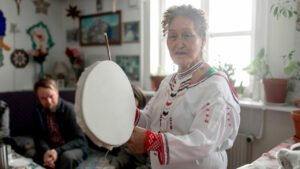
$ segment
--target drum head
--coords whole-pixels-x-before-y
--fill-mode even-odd
[[[120,146],[128,141],[134,128],[135,108],[135,101],[131,85],[126,75],[120,67],[115,63],[111,61],[103,61],[101,62],[97,62],[86,69],[81,76],[77,85],[75,104],[75,108],[76,110],[78,123],[83,130],[87,135],[96,145],[103,146],[110,149],[115,146]]]

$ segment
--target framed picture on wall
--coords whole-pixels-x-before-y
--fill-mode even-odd
[[[115,13],[111,12],[104,13],[91,15],[81,16],[80,17],[80,27],[79,31],[80,37],[80,45],[84,46],[97,45],[105,45],[105,42],[104,33],[107,33],[109,44],[113,45],[116,44],[121,44],[121,11],[116,11]]]
[[[139,42],[140,34],[139,22],[125,22],[127,23],[123,23],[123,42]]]
[[[138,55],[130,55],[126,56],[120,55],[118,56],[116,56],[116,62],[123,70],[126,74],[129,80],[132,81],[139,81],[140,79],[140,60]]]

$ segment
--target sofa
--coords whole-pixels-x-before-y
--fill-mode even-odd
[[[4,140],[6,143],[11,145],[14,150],[20,154],[30,158],[32,158],[35,150],[34,147],[34,142],[32,138],[32,134],[31,132],[33,128],[33,115],[35,106],[39,104],[38,98],[35,95],[33,91],[15,91],[11,92],[4,92],[0,93],[0,99],[7,103],[10,110],[10,136]],[[88,139],[89,144],[88,155],[87,159],[80,164],[78,168],[97,168],[102,166],[103,159],[107,150],[103,148],[99,148],[96,146]],[[75,92],[71,90],[66,91],[60,91],[60,97],[70,102],[74,103],[75,97]],[[118,150],[117,149],[109,153],[109,158],[113,158],[116,154]]]

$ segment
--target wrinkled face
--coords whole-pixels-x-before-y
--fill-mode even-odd
[[[40,102],[42,105],[44,109],[50,109],[51,111],[55,111],[56,107],[58,103],[58,91],[57,89],[53,89],[40,87],[37,90],[37,97],[39,98]]]
[[[194,26],[194,24],[192,20],[186,17],[182,16],[177,16],[171,21],[168,32],[167,43],[168,48],[172,59],[174,63],[178,65],[180,69],[180,67],[190,67],[201,59],[202,59],[202,49],[205,43],[197,32]]]

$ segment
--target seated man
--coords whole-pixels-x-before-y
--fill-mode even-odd
[[[41,104],[36,107],[34,114],[34,136],[36,148],[37,152],[35,160],[42,165],[49,168],[64,169],[69,169],[76,168],[86,155],[87,143],[85,136],[81,129],[77,124],[75,116],[74,107],[71,103],[66,101],[59,97],[59,94],[56,83],[55,81],[49,78],[43,78],[36,82],[34,86],[34,90]]]

